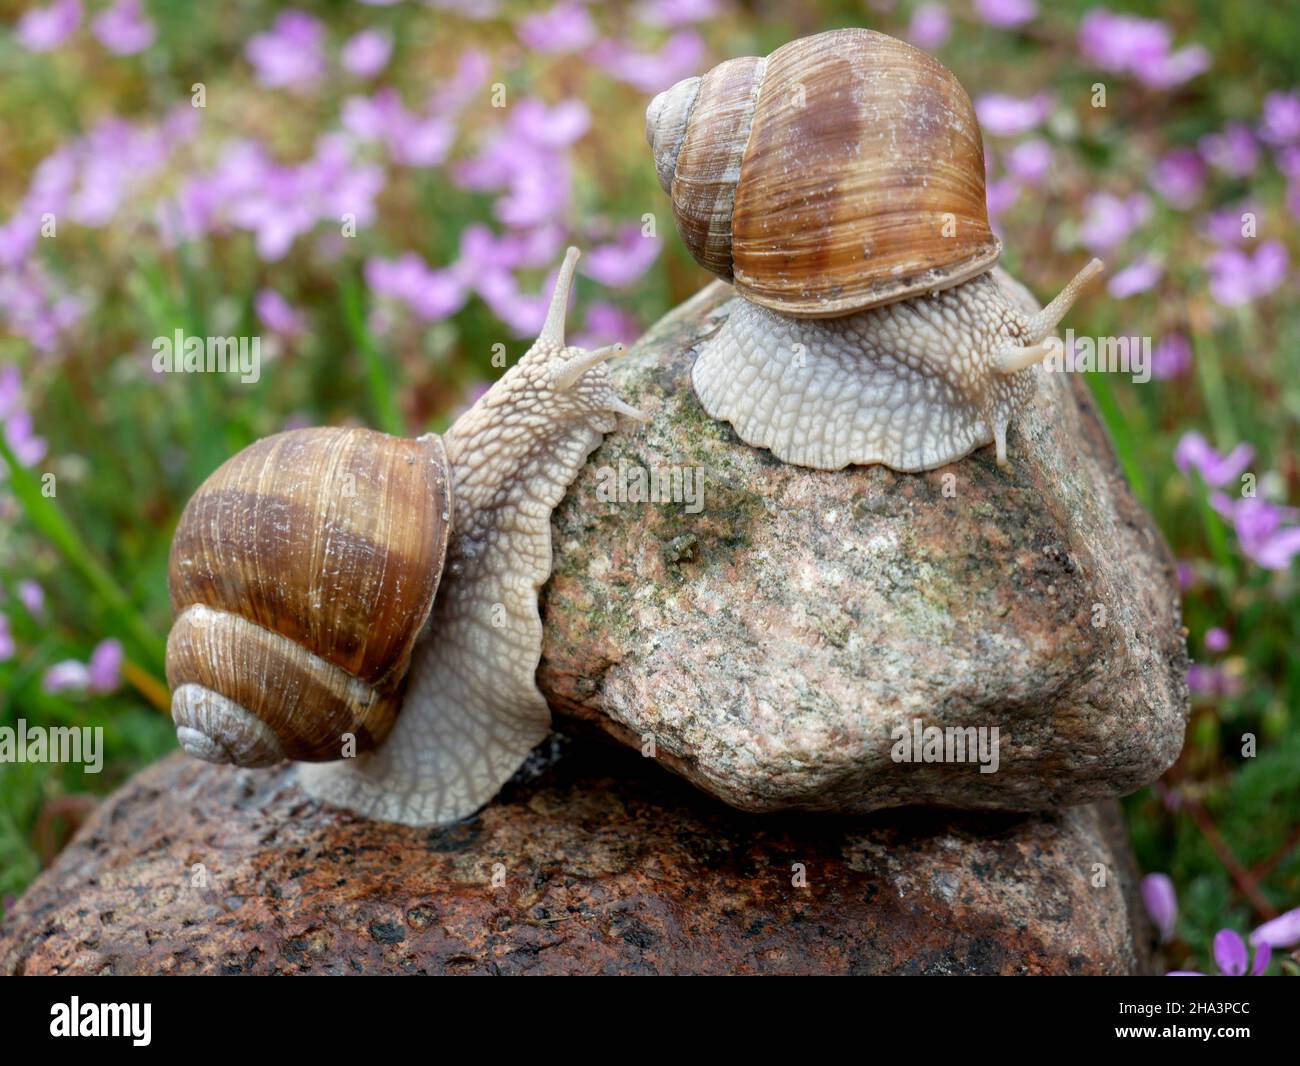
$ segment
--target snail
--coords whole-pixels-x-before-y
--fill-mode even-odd
[[[543,642],[536,595],[552,570],[550,514],[619,415],[648,420],[613,392],[605,362],[625,349],[620,343],[591,352],[564,344],[565,314],[579,251],[567,250],[540,336],[530,349],[441,438],[430,433],[412,441],[363,429],[295,429],[255,443],[220,466],[198,489],[179,519],[168,567],[174,621],[167,645],[167,672],[179,742],[196,758],[256,767],[294,759],[302,787],[319,800],[382,820],[416,825],[445,823],[469,814],[491,798],[549,731],[550,711],[534,680]]]
[[[735,58],[659,93],[646,111],[646,135],[682,240],[699,264],[733,284],[741,299],[699,354],[691,375],[696,394],[710,416],[730,423],[745,444],[768,448],[781,461],[824,470],[877,462],[902,472],[934,469],[994,442],[998,464],[1006,464],[1006,434],[1011,417],[1034,395],[1035,375],[1025,372],[1048,354],[1054,329],[1103,264],[1094,258],[1036,316],[1023,314],[992,271],[1002,249],[987,218],[982,138],[972,104],[954,75],[926,53],[881,33],[845,28],[791,41],[765,58]]]

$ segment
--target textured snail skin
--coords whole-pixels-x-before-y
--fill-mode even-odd
[[[644,421],[646,417],[617,397],[602,362],[624,350],[621,344],[592,353],[564,345],[564,318],[578,253],[571,247],[561,270],[544,329],[536,343],[443,437],[453,472],[454,514],[445,567],[427,635],[415,648],[403,709],[386,742],[377,750],[346,761],[300,766],[300,782],[313,797],[377,819],[416,825],[445,823],[468,815],[488,801],[550,730],[550,711],[534,680],[543,644],[537,596],[552,567],[550,516],[586,460],[621,414]]]
[[[998,463],[1006,463],[1006,434],[1011,417],[1031,399],[1036,386],[1030,366],[1047,353],[1042,343],[1079,288],[1102,267],[1095,259],[1067,289],[1065,307],[1056,302],[1033,320],[1023,314],[992,272],[983,274],[958,287],[833,319],[804,319],[778,314],[743,300],[734,301],[729,318],[701,350],[693,370],[693,384],[704,409],[713,417],[728,421],[747,445],[769,448],[783,462],[820,469],[839,469],[847,465],[881,463],[901,472],[929,470],[959,459],[980,446],[995,442]]]

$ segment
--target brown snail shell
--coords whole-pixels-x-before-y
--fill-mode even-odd
[[[798,318],[839,316],[956,285],[993,267],[1002,247],[988,224],[982,139],[972,103],[954,75],[929,55],[903,42],[871,30],[843,29],[794,40],[765,58],[733,58],[700,77],[683,80],[654,99],[647,113],[647,135],[683,241],[700,264],[729,281],[751,302]]]
[[[412,441],[356,427],[293,430],[258,441],[227,461],[204,482],[184,510],[174,537],[169,564],[169,590],[175,622],[168,641],[166,664],[179,740],[192,755],[254,767],[285,759],[316,761],[340,758],[347,733],[359,752],[376,747],[393,727],[412,650],[429,616],[442,573],[451,520],[451,474],[441,439],[431,434]]]

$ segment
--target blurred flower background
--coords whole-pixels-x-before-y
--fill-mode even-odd
[[[106,731],[105,772],[24,763],[0,767],[0,895],[13,896],[40,870],[97,795],[174,747],[162,671],[169,536],[187,496],[226,457],[258,437],[295,425],[356,422],[399,433],[440,430],[525,348],[543,320],[543,293],[567,243],[585,249],[570,333],[584,346],[627,340],[706,281],[678,241],[643,138],[643,112],[652,94],[731,55],[764,54],[793,37],[850,24],[883,30],[934,52],[969,88],[986,133],[989,208],[1007,248],[1003,263],[1041,296],[1054,293],[1090,253],[1107,258],[1110,280],[1071,316],[1078,334],[1152,337],[1153,380],[1092,373],[1089,379],[1127,475],[1177,555],[1192,665],[1193,715],[1183,756],[1158,784],[1125,801],[1140,866],[1161,878],[1146,885],[1168,969],[1246,971],[1243,937],[1266,930],[1273,953],[1253,952],[1251,968],[1294,972],[1300,898],[1300,509],[1300,307],[1296,302],[1300,249],[1300,15],[1292,5],[1173,0],[1137,4],[992,0],[762,3],[737,0],[638,0],[624,4],[467,0],[198,4],[183,0],[59,0],[37,5],[0,1],[0,574],[0,724],[99,725]],[[188,336],[260,336],[261,377],[155,374],[152,340],[181,330]]]

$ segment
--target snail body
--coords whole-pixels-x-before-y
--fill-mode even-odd
[[[709,415],[731,422],[741,439],[798,465],[835,470],[851,463],[881,463],[902,471],[939,467],[984,444],[996,443],[998,462],[1006,462],[1006,426],[1033,393],[1034,376],[1023,372],[1047,355],[1047,340],[1084,285],[1102,268],[1095,259],[1039,315],[1026,317],[992,274],[1002,248],[987,219],[982,138],[971,101],[953,75],[923,51],[874,31],[847,29],[795,40],[764,58],[735,58],[657,95],[647,111],[647,137],[682,240],[700,264],[733,284],[742,300],[700,354],[693,371],[694,388]]]
[[[551,572],[550,515],[590,453],[623,415],[645,420],[613,392],[604,362],[624,349],[621,344],[590,352],[564,344],[564,318],[579,253],[568,250],[539,340],[440,438],[431,434],[412,441],[357,429],[294,430],[257,442],[219,468],[187,504],[173,542],[169,581],[176,620],[168,644],[168,673],[179,740],[190,754],[212,761],[259,767],[287,758],[300,762],[297,779],[314,798],[378,819],[415,824],[440,824],[468,815],[492,797],[551,728],[549,709],[534,680],[542,649],[537,594]]]

